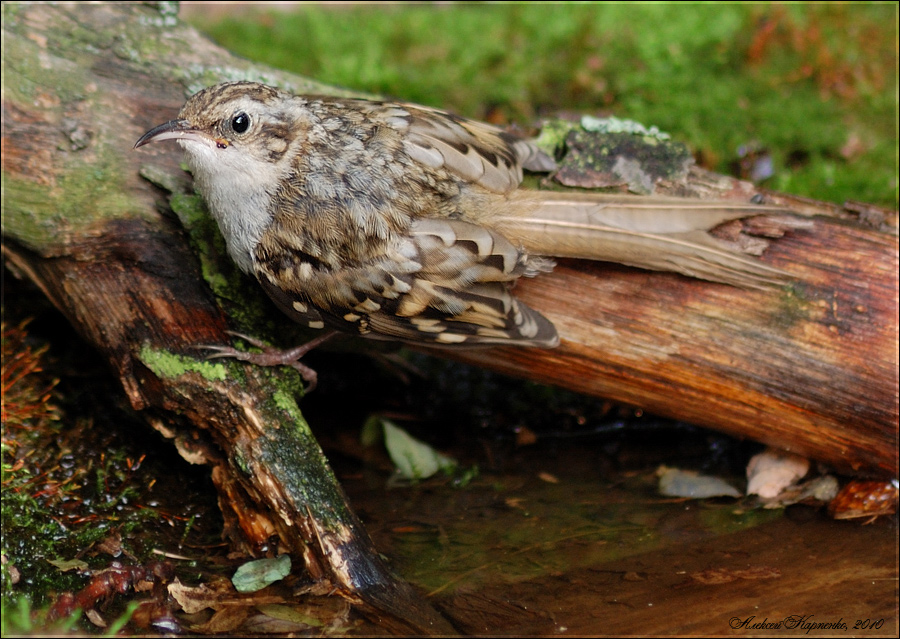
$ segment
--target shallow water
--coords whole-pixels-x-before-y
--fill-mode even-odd
[[[396,571],[420,589],[462,632],[480,634],[524,634],[619,635],[721,634],[898,635],[897,518],[882,518],[869,525],[829,519],[823,510],[804,506],[775,510],[752,509],[733,499],[686,501],[659,497],[653,471],[599,477],[591,468],[592,451],[575,448],[551,459],[532,459],[517,473],[483,474],[465,488],[453,488],[449,482],[430,481],[418,486],[385,489],[384,475],[364,471],[342,477],[342,481],[380,551],[390,559]],[[364,624],[356,631],[377,634],[380,629]]]

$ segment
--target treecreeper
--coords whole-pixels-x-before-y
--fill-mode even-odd
[[[554,171],[555,161],[531,143],[493,126],[418,105],[320,96],[298,96],[255,82],[232,82],[203,89],[188,100],[175,119],[149,130],[134,146],[174,139],[183,148],[196,185],[224,236],[230,256],[244,272],[254,275],[271,299],[293,320],[312,328],[333,330],[308,344],[284,352],[245,353],[229,347],[218,348],[217,354],[266,365],[291,364],[314,386],[315,374],[298,359],[338,330],[373,338],[445,347],[500,345],[555,347],[560,341],[553,323],[513,296],[515,280],[551,271],[554,256],[606,261],[646,269],[667,271],[739,287],[764,288],[784,284],[788,274],[748,254],[738,243],[718,238],[710,232],[725,222],[762,215],[784,216],[786,210],[749,203],[519,189],[524,171]]]

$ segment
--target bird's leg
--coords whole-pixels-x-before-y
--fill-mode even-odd
[[[299,361],[305,354],[333,337],[338,332],[332,331],[294,348],[283,350],[269,346],[258,339],[237,332],[227,331],[228,333],[244,340],[263,351],[259,353],[251,353],[228,346],[214,345],[204,345],[199,347],[213,352],[206,359],[225,358],[232,358],[258,365],[267,367],[284,365],[294,367],[307,383],[307,392],[313,390],[317,383],[317,373],[312,369]]]

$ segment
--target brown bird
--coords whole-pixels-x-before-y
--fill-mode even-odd
[[[668,271],[740,287],[761,288],[784,283],[786,275],[710,234],[711,229],[732,220],[786,211],[760,205],[682,199],[519,190],[524,170],[553,171],[555,162],[532,144],[492,126],[422,106],[321,96],[296,96],[258,83],[236,82],[206,88],[189,99],[176,119],[148,131],[134,147],[174,138],[183,147],[196,184],[224,235],[230,255],[242,270],[255,276],[282,311],[305,326],[353,332],[367,337],[441,346],[506,345],[553,347],[560,341],[552,322],[514,297],[511,287],[519,277],[549,272],[557,256],[616,262],[645,269]],[[225,347],[219,353],[261,363],[289,363],[305,374],[312,372],[294,360],[309,348],[304,347],[276,355],[250,355]]]

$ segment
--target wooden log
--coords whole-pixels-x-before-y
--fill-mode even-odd
[[[107,357],[134,408],[144,410],[152,424],[176,441],[180,453],[191,461],[211,464],[232,541],[252,555],[292,554],[322,588],[343,594],[394,632],[453,633],[452,626],[388,569],[353,511],[294,401],[300,385],[293,375],[277,377],[233,362],[207,363],[197,345],[228,342],[227,320],[205,282],[182,227],[158,211],[161,191],[140,176],[139,157],[130,150],[156,99],[167,113],[182,100],[182,89],[155,71],[151,61],[129,62],[110,56],[111,42],[103,41],[103,32],[148,45],[167,32],[159,15],[147,7],[106,4],[79,7],[38,5],[4,8],[4,54],[3,139],[4,199],[3,254],[10,269],[36,283],[84,337]],[[162,171],[181,184],[177,155],[172,153]],[[174,47],[160,63],[171,72],[179,47]],[[182,44],[197,36],[185,27],[176,30]],[[212,45],[204,43],[209,61],[218,55]],[[81,33],[83,40],[54,35]],[[156,17],[159,28],[146,28]]]
[[[150,154],[131,153],[131,144],[148,128],[174,116],[188,94],[212,82],[250,75],[303,92],[327,92],[329,88],[234,58],[187,27],[143,5],[4,5],[4,94],[3,98],[4,254],[12,268],[36,282],[84,336],[108,357],[134,407],[165,417],[184,454],[204,458],[216,467],[224,500],[245,503],[235,517],[235,537],[257,552],[271,533],[283,549],[303,556],[310,572],[420,631],[448,629],[380,564],[294,405],[282,381],[290,373],[272,375],[233,363],[213,365],[203,362],[194,345],[229,342],[220,299],[245,299],[248,284],[210,243],[201,254],[202,272],[180,227],[184,224],[195,240],[208,241],[209,221],[199,217],[180,167],[180,151],[162,144]],[[556,322],[564,343],[557,350],[495,349],[455,352],[459,359],[613,399],[806,454],[846,471],[894,477],[898,466],[898,244],[896,235],[849,222],[832,207],[783,197],[784,205],[829,213],[810,227],[775,242],[762,259],[797,275],[796,282],[780,291],[750,292],[669,275],[643,273],[611,265],[565,262],[552,274],[521,283],[516,293]],[[695,173],[691,190],[716,192],[717,179]],[[257,291],[254,304],[285,322]],[[725,180],[723,190],[751,193],[749,186]],[[171,208],[181,213],[180,225],[168,215]],[[80,33],[81,38],[60,38],[59,33]],[[255,472],[247,475],[248,453]]]
[[[799,276],[796,284],[779,291],[745,291],[688,280],[678,276],[635,272],[606,265],[568,262],[551,275],[522,283],[516,294],[543,312],[560,328],[563,344],[553,352],[507,349],[501,352],[467,351],[459,359],[516,375],[526,370],[533,379],[557,384],[564,374],[568,388],[636,405],[651,413],[666,415],[809,456],[845,472],[895,477],[897,470],[898,335],[897,330],[898,251],[896,236],[825,218],[816,220],[813,227],[777,241],[767,252],[766,261]]]

